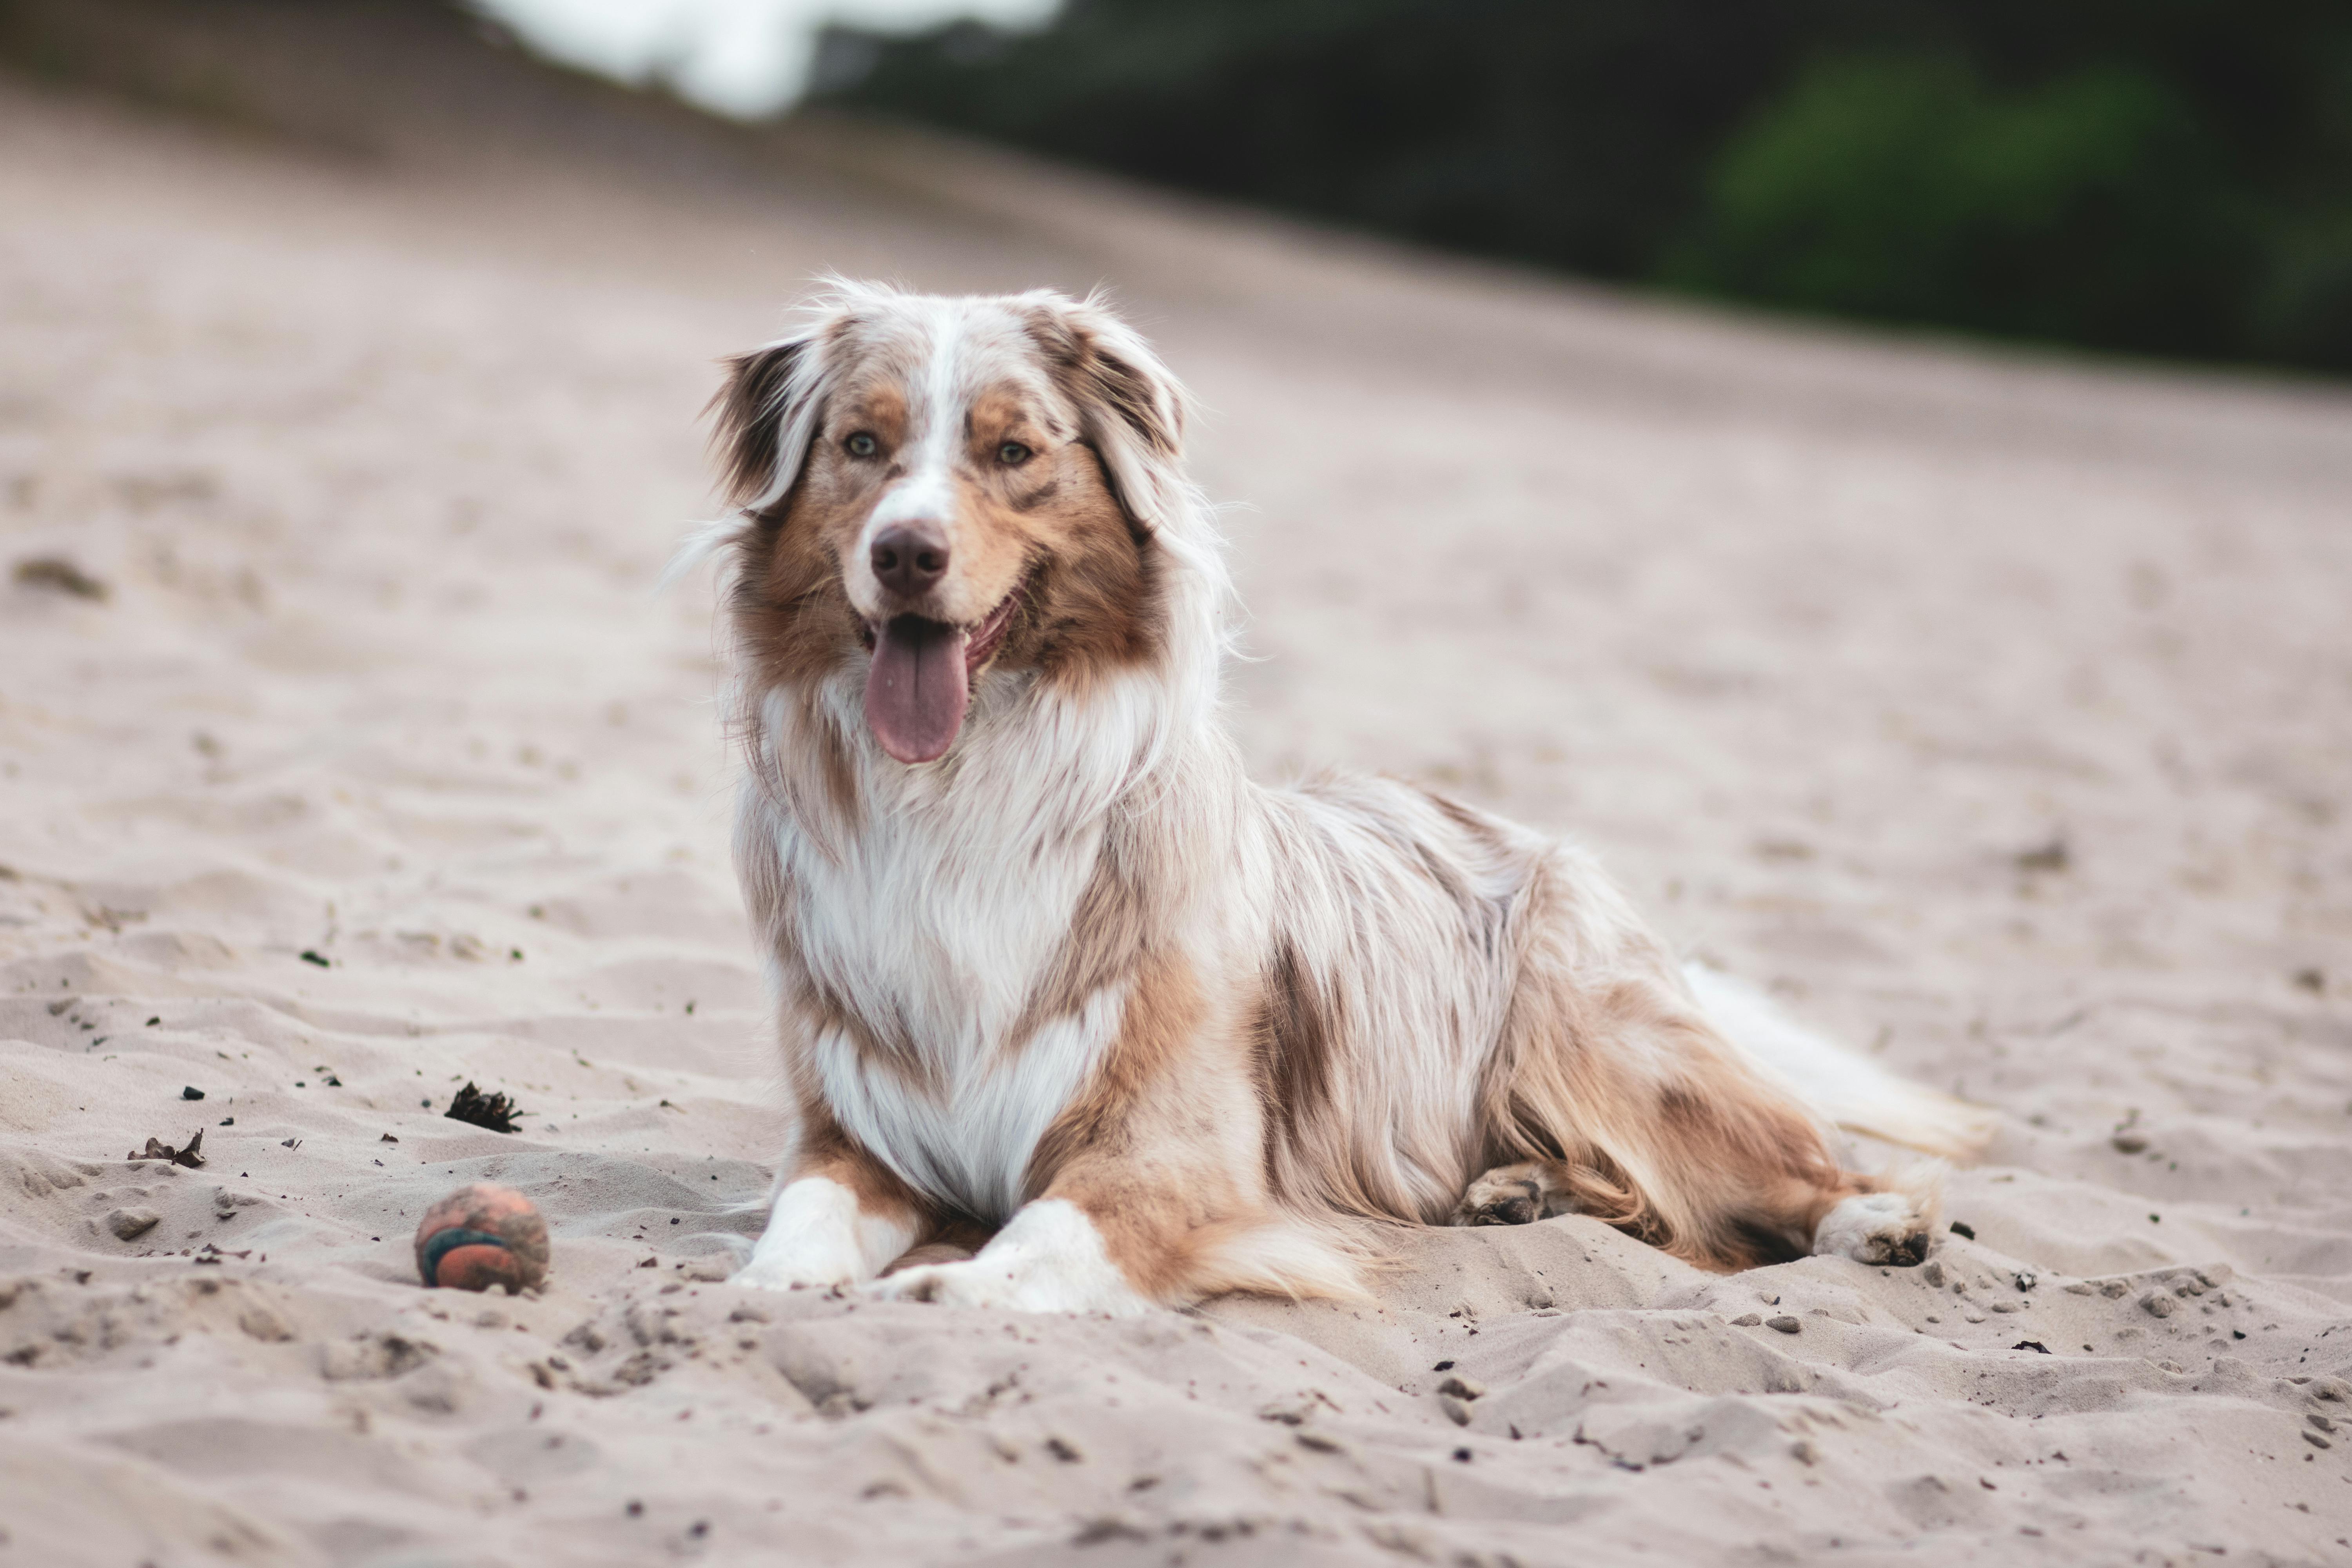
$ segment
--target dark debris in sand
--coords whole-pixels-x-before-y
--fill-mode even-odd
[[[514,1118],[524,1114],[509,1097],[502,1092],[485,1094],[470,1080],[455,1095],[445,1117],[503,1133],[519,1131]]]

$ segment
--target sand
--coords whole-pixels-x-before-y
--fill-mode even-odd
[[[7,78],[0,115],[0,563],[69,561],[0,593],[0,1564],[1334,1563],[2352,1562],[2352,398],[2340,389],[2094,364],[1679,309],[1332,237],[908,134],[827,123],[741,138],[405,23],[352,64],[352,32],[223,5],[214,68],[243,69],[204,116]],[[722,1283],[785,1132],[757,977],[729,868],[709,581],[653,592],[672,541],[711,506],[696,421],[719,355],[763,337],[820,267],[956,289],[1110,281],[1210,406],[1196,463],[1229,514],[1250,619],[1233,713],[1263,776],[1338,763],[1413,773],[1593,845],[1674,937],[1893,1066],[1999,1110],[1999,1142],[1952,1189],[1956,1233],[1916,1271],[1822,1259],[1717,1279],[1584,1221],[1407,1236],[1376,1307],[1228,1300],[1133,1321],[1025,1317],[742,1291]],[[536,1300],[419,1289],[408,1233],[434,1197],[473,1179],[522,1187],[554,1228],[555,1276]],[[509,1136],[438,1114],[469,1079],[530,1112]],[[204,1131],[201,1168],[124,1159]]]

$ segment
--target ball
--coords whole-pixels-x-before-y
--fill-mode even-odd
[[[527,1197],[509,1187],[479,1184],[459,1188],[435,1204],[422,1219],[415,1238],[416,1262],[425,1285],[479,1291],[501,1284],[511,1294],[540,1285],[547,1276],[551,1247],[545,1222]]]

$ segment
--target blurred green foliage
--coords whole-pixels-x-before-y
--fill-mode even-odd
[[[920,119],[1151,179],[1458,248],[1789,308],[2165,354],[2352,370],[2352,3],[2340,0],[1074,0],[1048,29],[1017,36],[964,23],[908,40],[835,33],[823,53],[821,98]]]
[[[2163,83],[2130,68],[2097,66],[2011,96],[1989,92],[1961,63],[1898,57],[1820,63],[1734,135],[1714,161],[1693,234],[1665,253],[1661,276],[1693,288],[1811,309],[2183,354],[2226,355],[2239,343],[2232,297],[2250,263],[2258,213],[2237,199],[2179,99]]]

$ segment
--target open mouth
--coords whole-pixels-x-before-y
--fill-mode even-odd
[[[902,763],[928,763],[943,754],[958,734],[967,710],[972,677],[996,651],[1025,595],[1025,581],[975,625],[966,627],[908,614],[863,627],[863,637],[873,651],[864,704],[868,724],[886,752]]]

